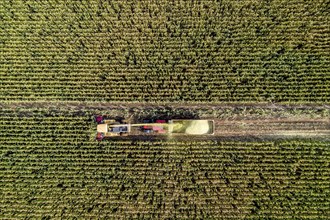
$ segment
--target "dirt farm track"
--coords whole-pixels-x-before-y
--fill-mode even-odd
[[[86,103],[64,102],[56,102],[52,103],[46,102],[16,102],[18,103],[0,104],[0,108],[19,109],[47,109],[50,111],[73,111],[82,114],[105,114],[122,117],[139,119],[152,117],[157,118],[162,117],[211,119],[215,121],[215,129],[214,136],[201,138],[218,139],[227,138],[242,139],[249,137],[272,139],[276,137],[282,137],[286,138],[290,137],[307,138],[319,138],[326,139],[330,137],[330,120],[329,118],[330,106],[326,105],[291,105],[269,104],[208,104],[204,105],[194,104],[149,104],[133,103],[129,104],[113,103]]]

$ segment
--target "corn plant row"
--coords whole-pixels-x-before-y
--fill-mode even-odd
[[[329,205],[329,170],[328,162],[330,157],[329,142],[313,141],[244,142],[190,141],[168,141],[142,142],[121,141],[97,142],[90,139],[89,133],[94,131],[96,126],[92,119],[96,111],[88,110],[83,113],[74,111],[62,111],[58,109],[1,109],[0,114],[0,139],[1,143],[0,154],[0,183],[2,191],[0,202],[1,216],[5,218],[72,218],[76,217],[91,218],[221,218],[243,218],[247,219],[266,218],[276,219],[293,217],[301,219],[326,219]]]
[[[131,102],[138,101],[161,102],[248,102],[279,102],[320,103],[329,102],[329,79],[328,69],[329,63],[328,42],[330,37],[327,16],[327,6],[322,0],[306,1],[295,0],[288,2],[283,1],[271,2],[243,0],[239,2],[226,1],[179,1],[173,4],[166,0],[156,1],[152,0],[125,2],[120,1],[104,2],[92,0],[79,3],[62,1],[45,3],[35,1],[5,0],[0,9],[0,15],[2,20],[0,42],[1,51],[0,58],[0,101],[82,101]]]

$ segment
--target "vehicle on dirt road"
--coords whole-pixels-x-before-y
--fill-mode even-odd
[[[174,119],[170,120],[160,119],[155,120],[151,119],[146,119],[141,122],[136,122],[130,123],[126,120],[116,119],[107,119],[106,116],[95,116],[95,121],[98,123],[97,128],[97,134],[96,138],[99,142],[105,138],[135,135],[153,136],[157,135],[214,135],[214,120],[184,119]]]

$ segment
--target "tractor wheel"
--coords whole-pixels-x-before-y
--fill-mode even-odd
[[[103,116],[97,115],[98,116],[94,116],[95,122],[99,124],[101,124],[103,121],[104,120]]]
[[[104,137],[104,133],[98,132],[96,136],[96,140],[98,141],[102,141]]]

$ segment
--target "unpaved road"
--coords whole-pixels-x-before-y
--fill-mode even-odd
[[[312,136],[321,136],[326,136],[330,137],[330,119],[296,119],[292,120],[288,119],[272,119],[274,120],[267,119],[263,120],[262,119],[258,120],[237,120],[233,121],[223,120],[215,120],[215,136],[229,136],[260,135],[270,135],[293,136],[305,136],[303,137]]]
[[[12,109],[18,108],[23,109],[37,109],[39,108],[60,111],[67,110],[71,111],[88,112],[94,114],[110,114],[125,117],[133,116],[133,118],[163,117],[165,116],[179,118],[211,119],[215,121],[215,133],[213,138],[207,137],[202,137],[202,139],[208,138],[213,139],[231,137],[242,139],[249,136],[260,137],[308,137],[313,137],[330,138],[330,105],[326,104],[321,105],[305,104],[290,105],[286,104],[249,103],[243,104],[236,103],[232,104],[199,104],[195,103],[189,104],[178,104],[180,103],[166,104],[130,103],[95,103],[73,102],[12,102],[10,103],[0,103],[0,107]]]

